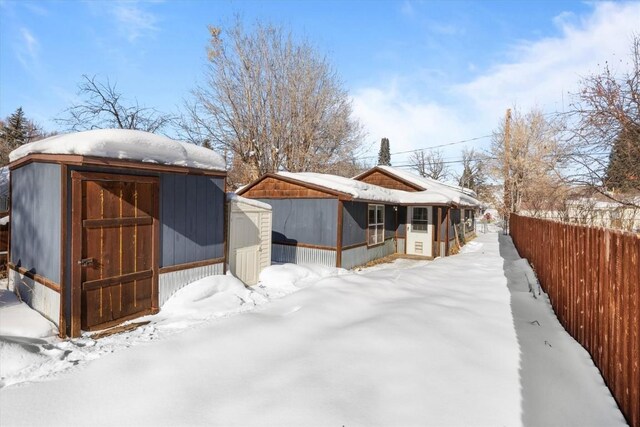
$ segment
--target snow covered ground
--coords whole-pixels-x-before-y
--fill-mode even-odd
[[[613,426],[626,424],[587,353],[559,325],[545,295],[540,293],[528,265],[518,257],[508,237],[490,232],[469,243],[459,255],[428,262],[403,260],[355,272],[328,268],[287,265],[270,267],[261,278],[262,286],[249,291],[231,276],[206,278],[179,291],[147,325],[130,332],[94,341],[88,337],[62,342],[51,336],[2,338],[0,351],[11,360],[28,353],[34,360],[1,375],[5,387],[0,390],[0,425],[21,425],[402,425]],[[4,318],[5,306],[0,309],[0,323]]]

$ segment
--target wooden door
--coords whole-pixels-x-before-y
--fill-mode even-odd
[[[159,241],[158,204],[158,181],[156,177],[117,175],[97,173],[83,173],[73,171],[72,176],[72,268],[73,275],[72,296],[72,336],[79,336],[80,329],[87,330],[103,329],[129,319],[154,312],[158,307],[158,294],[157,281]]]

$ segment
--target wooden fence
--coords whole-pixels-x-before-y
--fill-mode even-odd
[[[640,235],[614,230],[574,225],[512,214],[510,220],[510,233],[521,256],[528,259],[534,269],[543,288],[548,295],[557,316],[565,328],[591,355],[624,415],[632,427],[640,427],[640,262]]]

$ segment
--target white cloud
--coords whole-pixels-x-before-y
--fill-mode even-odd
[[[29,71],[32,71],[33,66],[37,65],[39,57],[40,44],[38,40],[29,29],[22,27],[20,30],[20,38],[14,47],[18,59],[22,66]]]
[[[362,88],[354,92],[354,111],[363,123],[372,140],[387,136],[391,139],[392,152],[420,148],[487,134],[496,127],[506,108],[514,105],[526,109],[536,106],[546,111],[560,111],[571,103],[567,93],[578,90],[580,78],[600,70],[605,61],[619,70],[627,64],[632,33],[637,32],[640,19],[640,2],[628,3],[594,3],[591,14],[582,17],[564,13],[553,20],[561,35],[533,41],[523,41],[513,47],[509,62],[497,64],[484,72],[476,69],[473,80],[452,85],[443,79],[440,87],[449,95],[446,100],[433,98],[419,81],[399,86],[394,82],[407,80],[407,76],[397,76],[394,80],[375,87]]]
[[[487,73],[468,83],[457,86],[456,91],[472,101],[478,110],[496,112],[515,102],[525,109],[535,104],[548,111],[563,110],[562,100],[567,105],[566,92],[575,92],[581,78],[601,69],[601,64],[607,61],[615,66],[622,66],[629,53],[630,39],[632,32],[637,31],[640,20],[640,3],[617,4],[605,3],[598,3],[590,16],[577,21],[565,13],[553,20],[563,33],[560,37],[548,38],[533,42],[523,42],[514,49],[514,60],[509,63],[497,65]]]
[[[155,33],[158,29],[157,25],[158,19],[153,13],[143,10],[137,2],[118,2],[113,4],[111,12],[115,19],[119,32],[131,42],[134,42],[141,37],[147,36]]]

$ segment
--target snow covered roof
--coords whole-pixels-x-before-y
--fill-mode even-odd
[[[347,194],[358,200],[378,201],[382,202],[404,204],[455,204],[467,206],[474,206],[478,204],[477,200],[460,192],[449,189],[436,188],[424,191],[412,192],[390,189],[352,179],[329,174],[311,173],[301,173],[279,172],[277,175],[294,180]]]
[[[446,188],[461,192],[472,197],[477,197],[476,193],[471,189],[451,184],[445,183],[432,179],[426,177],[422,177],[413,173],[389,166],[379,165],[375,167],[388,173],[396,176],[410,183],[427,190],[433,187]],[[364,175],[361,174],[357,176]]]
[[[272,206],[266,203],[253,199],[242,197],[237,194],[233,192],[226,193],[226,198],[227,202],[242,203],[251,206],[263,209],[272,210]]]
[[[15,161],[30,154],[56,154],[90,156],[106,158],[130,160],[167,165],[188,167],[202,169],[225,171],[225,162],[221,156],[213,151],[199,146],[170,139],[166,137],[142,131],[122,129],[98,129],[89,131],[58,135],[42,140],[22,145],[10,153],[9,157],[11,162]]]

